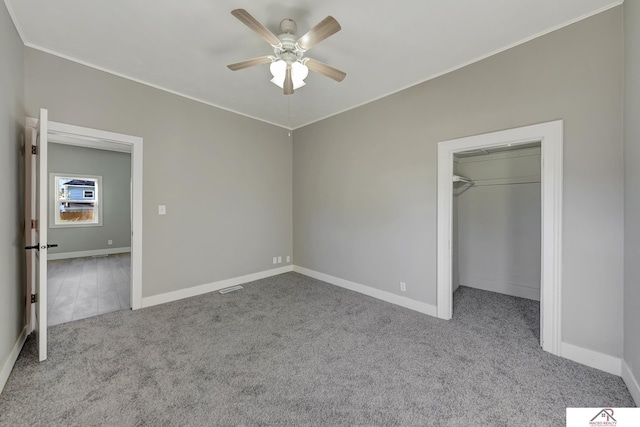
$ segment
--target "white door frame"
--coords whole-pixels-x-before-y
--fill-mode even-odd
[[[131,244],[131,306],[134,310],[142,308],[142,234],[143,168],[143,138],[139,137],[55,122],[48,121],[48,134],[55,134],[60,138],[69,138],[69,144],[98,148],[107,146],[118,151],[131,151],[131,171],[132,185],[131,204],[132,220],[131,225],[132,229]],[[38,120],[30,117],[26,119],[26,127],[35,127]],[[123,150],[117,150],[118,146],[122,147],[124,145]]]
[[[455,153],[482,148],[537,142],[541,142],[541,223],[541,345],[544,350],[556,355],[561,355],[562,263],[562,211],[563,163],[563,120],[550,122],[479,135],[438,142],[438,175],[437,208],[438,212],[437,243],[437,317],[444,319],[451,319],[453,310],[452,287],[452,247],[453,161]]]

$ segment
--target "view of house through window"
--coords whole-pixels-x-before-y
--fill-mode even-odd
[[[51,226],[69,226],[92,225],[101,225],[101,202],[100,198],[101,182],[101,177],[97,176],[83,176],[73,175],[51,174],[54,193],[53,200],[55,204],[52,210],[54,217]]]

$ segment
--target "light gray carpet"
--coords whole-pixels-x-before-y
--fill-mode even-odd
[[[214,293],[137,311],[122,311],[51,327],[49,360],[38,364],[33,339],[28,340],[0,399],[0,425],[296,425],[340,426],[345,425],[470,426],[564,425],[565,407],[610,407],[633,406],[632,399],[621,378],[544,353],[538,346],[539,303],[463,287],[455,294],[455,319],[446,322],[292,273],[246,284],[244,290],[224,295]]]

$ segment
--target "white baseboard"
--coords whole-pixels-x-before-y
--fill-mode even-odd
[[[437,313],[436,307],[419,301],[413,300],[409,298],[384,291],[361,284],[318,272],[299,266],[294,266],[293,271],[331,284],[337,286],[347,289],[406,308],[435,317]]]
[[[293,270],[292,265],[286,266],[238,277],[232,278],[210,283],[187,288],[148,297],[143,297],[141,307],[143,308],[166,303],[203,294],[220,290],[229,287],[289,272]]]
[[[25,326],[20,334],[7,358],[4,363],[0,372],[0,394],[4,388],[17,359],[22,349],[27,337],[27,327]]]
[[[541,292],[539,288],[516,285],[516,284],[467,276],[463,275],[460,275],[459,285],[489,291],[496,292],[517,297],[540,301]]]
[[[623,359],[622,364],[622,377],[633,398],[635,402],[636,406],[640,407],[640,386],[638,380],[634,375],[627,363]]]
[[[621,376],[622,365],[622,361],[620,358],[573,345],[562,341],[561,352],[561,356],[576,362],[619,376]]]
[[[131,247],[121,247],[119,248],[113,248],[94,250],[60,253],[48,253],[47,258],[49,260],[56,260],[76,258],[95,256],[110,255],[114,254],[127,253],[131,252]]]

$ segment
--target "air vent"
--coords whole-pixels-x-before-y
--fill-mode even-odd
[[[227,288],[226,288],[219,291],[221,293],[219,294],[224,294],[236,291],[243,289],[243,287],[241,286],[235,286]]]

